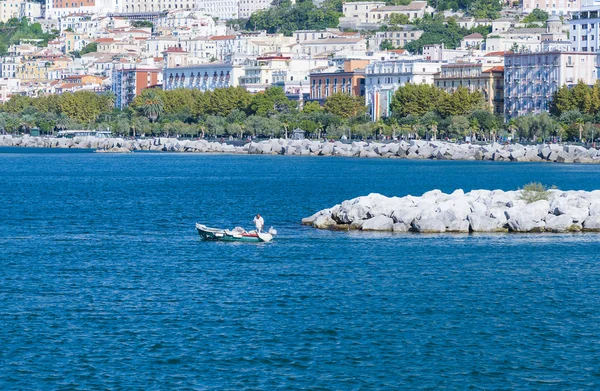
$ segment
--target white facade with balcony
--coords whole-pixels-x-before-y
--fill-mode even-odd
[[[193,66],[166,68],[163,71],[163,90],[171,90],[179,88],[194,89],[198,89],[202,91],[211,91],[218,88],[237,87],[240,79],[244,74],[243,67],[229,64],[212,63]]]
[[[553,95],[562,85],[573,86],[581,80],[588,85],[592,85],[597,81],[596,62],[596,55],[591,53],[560,51],[546,51],[548,52],[505,54],[504,93],[505,117],[508,119],[527,114],[547,112]]]
[[[390,104],[393,93],[400,87],[409,83],[414,84],[426,84],[433,85],[435,75],[440,72],[442,62],[434,62],[421,59],[406,59],[408,60],[390,61],[380,61],[369,64],[365,69],[365,94],[366,104],[369,108],[371,113],[371,117],[374,121],[382,117],[387,117],[390,113]]]
[[[594,52],[599,51],[600,45],[600,5],[582,10],[581,11],[573,13],[572,18],[569,22],[569,34],[574,51],[589,52]]]

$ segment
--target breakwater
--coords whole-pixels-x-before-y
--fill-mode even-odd
[[[203,140],[183,140],[175,138],[159,137],[150,139],[97,138],[91,137],[57,138],[1,135],[0,146],[11,146],[41,148],[68,148],[93,149],[102,152],[161,151],[166,152],[260,154],[271,154],[313,156],[332,156],[377,158],[456,160],[479,160],[531,162],[590,163],[600,163],[600,152],[596,149],[573,145],[545,144],[531,145],[490,143],[485,145],[471,144],[458,144],[441,141],[433,141],[415,140],[386,143],[356,141],[351,143],[306,140],[274,139],[247,143],[241,147],[222,142]]]
[[[373,194],[345,201],[330,208],[322,210],[302,220],[303,224],[322,229],[435,233],[454,232],[458,233],[481,232],[576,232],[583,231],[600,232],[600,190],[590,191],[562,191],[554,189],[539,192],[523,190],[512,191],[492,190],[476,190],[466,193],[459,189],[450,194],[446,194],[438,190],[432,190],[419,197],[409,195],[404,197],[387,197],[380,194]]]

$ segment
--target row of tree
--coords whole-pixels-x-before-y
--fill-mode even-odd
[[[457,115],[465,115],[477,110],[489,109],[482,93],[478,91],[474,92],[470,92],[466,87],[462,86],[458,87],[454,92],[449,93],[432,85],[424,84],[408,84],[397,89],[392,99],[391,107],[392,112],[395,117],[420,116],[428,112],[434,112],[444,118]]]
[[[87,129],[110,130],[117,135],[162,135],[238,137],[250,136],[285,137],[292,128],[300,127],[313,137],[395,137],[415,138],[419,137],[461,139],[466,136],[488,141],[500,137],[511,137],[528,140],[569,139],[575,140],[590,139],[592,134],[598,134],[595,123],[600,119],[600,113],[588,101],[600,92],[600,84],[588,88],[580,83],[571,90],[562,89],[559,97],[565,95],[563,103],[554,102],[553,106],[562,108],[551,116],[546,114],[522,116],[505,125],[502,117],[493,115],[480,92],[470,92],[462,86],[450,93],[429,85],[406,85],[396,91],[391,101],[392,116],[374,123],[367,116],[363,97],[335,94],[327,98],[323,106],[316,102],[308,102],[301,108],[287,98],[280,88],[271,88],[262,93],[251,94],[242,88],[219,89],[209,92],[182,89],[170,91],[147,89],[125,110],[113,109],[114,96],[110,93],[100,94],[85,91],[32,98],[17,95],[0,107],[0,129],[10,132],[27,132],[36,126],[45,134],[64,129]]]
[[[556,116],[561,116],[563,113],[576,110],[584,114],[595,115],[600,113],[600,80],[596,82],[594,86],[589,86],[584,82],[580,80],[576,85],[571,88],[564,85],[554,93],[549,109],[550,113]]]

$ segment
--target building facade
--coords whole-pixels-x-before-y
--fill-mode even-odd
[[[524,13],[531,13],[535,9],[540,9],[546,12],[551,15],[569,15],[577,11],[581,8],[581,0],[522,0],[522,9]]]
[[[411,42],[419,39],[423,33],[423,30],[406,29],[401,31],[391,31],[375,32],[375,47],[379,48],[381,44],[385,41],[389,41],[394,47],[398,48],[402,48],[407,44]]]
[[[112,73],[112,90],[115,95],[115,107],[121,109],[125,108],[132,102],[134,98],[140,94],[143,89],[158,85],[162,76],[162,71],[157,68],[148,68],[133,66],[119,69],[114,69]]]
[[[57,19],[64,16],[75,13],[81,13],[91,15],[95,14],[100,15],[104,15],[111,12],[119,12],[121,9],[121,0],[81,0],[76,2],[65,0],[46,0],[45,18],[50,19]]]
[[[575,51],[590,52],[596,52],[600,47],[600,6],[596,6],[583,9],[580,11],[573,13],[572,18],[569,22],[569,30],[573,48]]]
[[[182,67],[166,68],[163,71],[163,90],[171,90],[179,88],[196,89],[203,91],[213,90],[217,88],[238,87],[240,78],[244,75],[243,67],[231,64],[213,63]]]
[[[239,5],[238,18],[249,18],[254,12],[270,8],[272,5],[272,0],[239,0]]]
[[[41,3],[30,2],[21,0],[0,0],[0,22],[7,22],[10,18],[15,18],[19,19],[26,18],[30,21],[41,17]]]
[[[424,17],[427,6],[427,1],[412,1],[411,3],[405,6],[400,5],[398,6],[385,6],[372,9],[369,13],[367,23],[386,23],[389,18],[394,14],[399,14],[407,16],[410,21]]]
[[[441,62],[437,62],[427,61],[419,58],[394,61],[380,61],[374,62],[368,65],[365,70],[365,75],[366,79],[365,86],[365,102],[370,111],[372,120],[375,121],[380,118],[389,116],[391,99],[395,91],[400,87],[409,83],[414,84],[433,84],[435,75],[440,71]]]
[[[594,53],[559,51],[551,49],[547,51],[534,53],[506,53],[505,58],[504,92],[505,117],[509,119],[525,114],[547,112],[553,95],[562,85],[571,86],[581,81],[589,85],[594,84],[597,79],[596,62],[596,57]]]
[[[461,86],[466,88],[471,92],[478,91],[482,93],[486,102],[495,114],[504,114],[504,66],[491,66],[480,63],[456,63],[454,64],[442,64],[440,71],[434,78],[434,82],[435,86],[448,92],[452,92]]]

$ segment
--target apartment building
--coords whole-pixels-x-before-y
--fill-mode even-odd
[[[220,63],[209,63],[204,64],[171,68],[165,68],[163,71],[163,89],[170,90],[179,88],[198,89],[202,91],[213,90],[217,88],[238,87],[240,78],[245,75],[242,66]]]
[[[255,12],[261,10],[269,9],[272,5],[272,0],[239,0],[239,5],[238,18],[248,18]]]
[[[121,109],[127,107],[133,100],[137,96],[146,88],[158,85],[162,82],[162,70],[158,68],[150,68],[127,64],[129,65],[122,66],[118,69],[114,69],[112,73],[112,90],[116,97],[115,102],[115,107]]]
[[[535,9],[539,9],[545,11],[551,15],[569,15],[580,10],[582,4],[582,0],[522,0],[522,11],[525,13],[531,13]]]
[[[412,26],[406,26],[406,29],[399,31],[384,31],[375,33],[375,47],[379,48],[381,44],[385,41],[389,41],[394,47],[399,48],[403,47],[407,44],[411,42],[419,39],[423,33],[423,30],[417,30],[412,28]]]
[[[569,22],[569,27],[570,37],[572,42],[573,50],[584,52],[595,52],[599,50],[600,46],[600,6],[592,6],[573,13],[571,20]]]
[[[563,48],[548,46],[545,51],[534,53],[507,53],[505,57],[504,94],[505,117],[509,119],[521,115],[532,113],[539,113],[547,111],[554,92],[564,85],[571,86],[581,80],[588,85],[592,85],[597,81],[596,60],[596,53],[567,51]]]
[[[432,61],[428,61],[421,58],[412,58],[393,61],[376,61],[366,66],[365,73],[365,102],[369,109],[373,122],[380,118],[389,116],[391,99],[395,91],[400,87],[409,83],[414,84],[433,84],[435,75],[440,71],[441,62]]]
[[[504,66],[498,65],[479,63],[455,63],[453,64],[441,64],[440,73],[434,76],[434,82],[435,86],[448,92],[452,92],[461,86],[466,88],[471,92],[478,91],[482,93],[487,104],[496,114],[504,114]]]
[[[337,93],[343,93],[355,96],[365,96],[365,73],[364,69],[368,64],[368,60],[347,60],[344,64],[342,69],[331,71],[319,72],[311,73],[309,77],[310,85],[310,99],[315,100],[323,101],[328,97]]]

